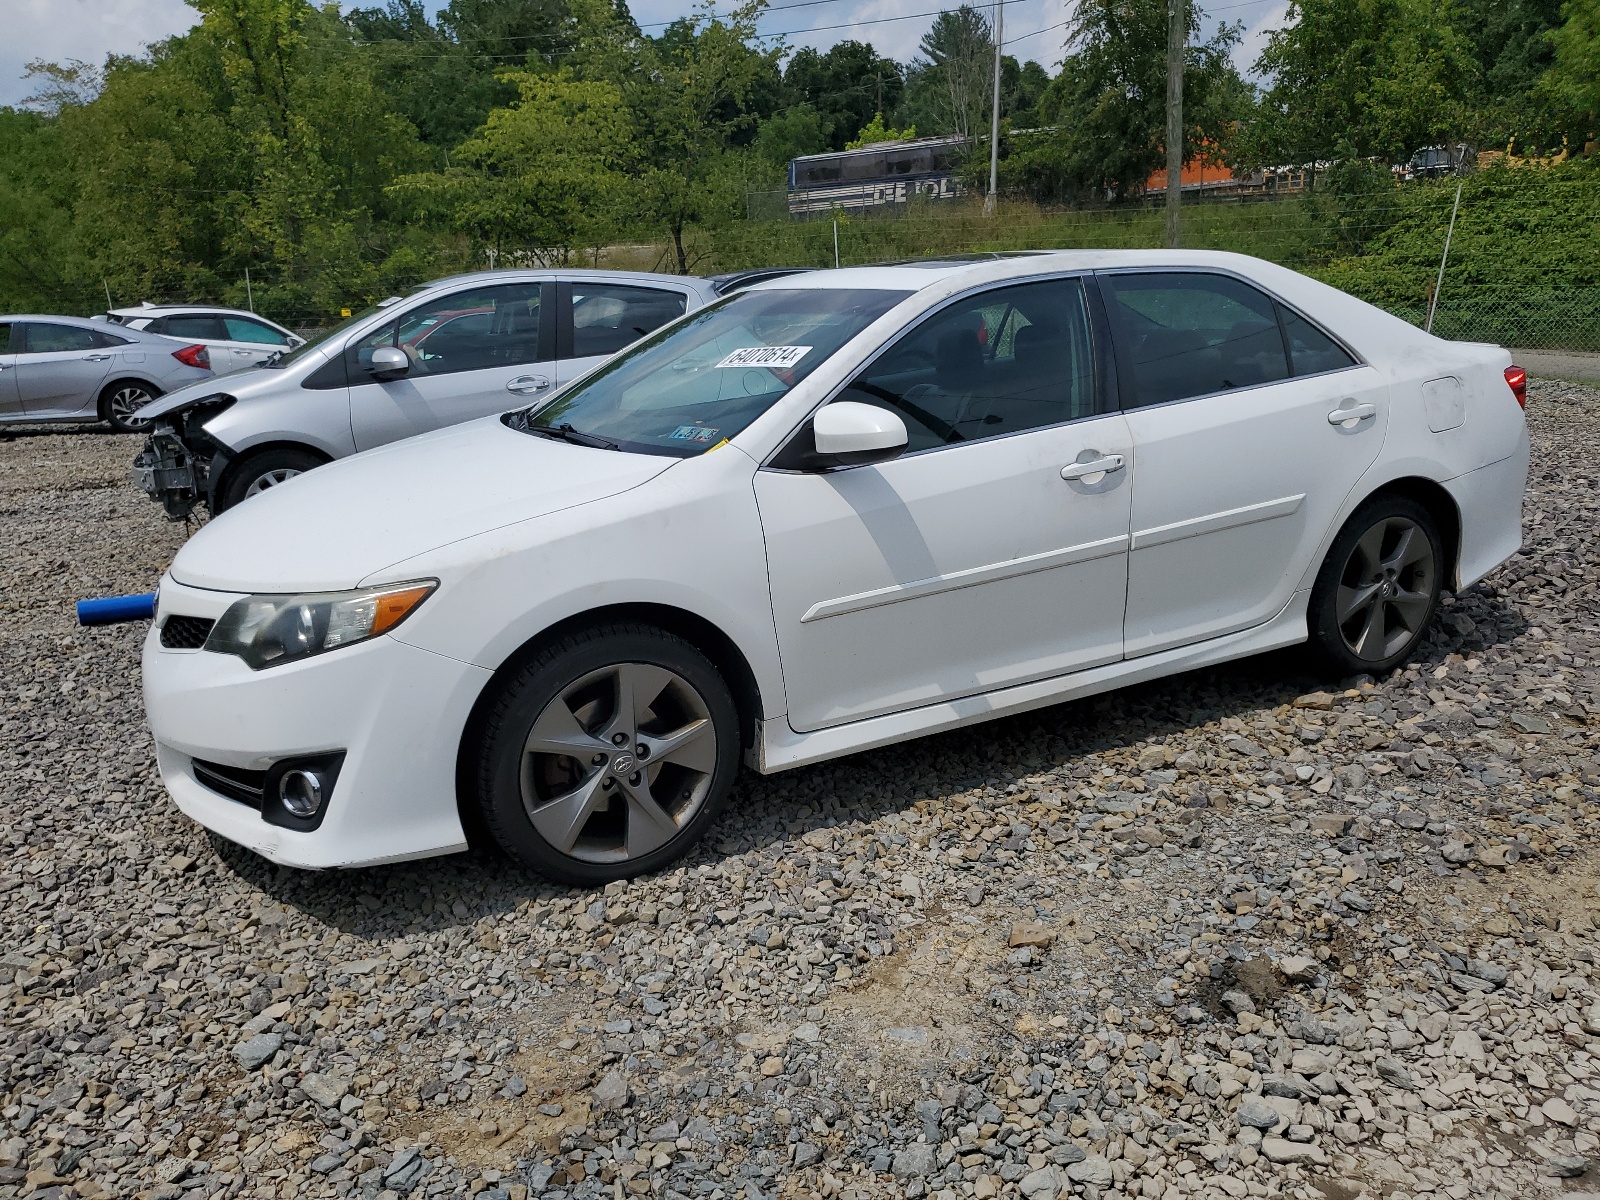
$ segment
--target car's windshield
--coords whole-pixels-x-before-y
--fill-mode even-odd
[[[855,289],[796,289],[746,291],[706,308],[624,352],[575,387],[537,408],[514,414],[513,424],[530,432],[613,446],[622,450],[687,457],[706,451],[735,436],[864,328],[910,293],[902,291]]]

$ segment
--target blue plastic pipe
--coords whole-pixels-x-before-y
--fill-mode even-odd
[[[84,626],[95,626],[151,619],[155,616],[156,593],[140,594],[78,601],[76,608],[78,623]]]

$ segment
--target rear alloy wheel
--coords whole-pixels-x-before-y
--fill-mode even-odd
[[[137,411],[157,398],[159,393],[150,385],[131,379],[110,384],[101,395],[100,408],[102,416],[117,432],[128,433],[143,432],[149,428],[150,420],[137,418]]]
[[[258,495],[323,464],[323,460],[310,452],[289,446],[265,451],[244,460],[230,470],[218,499],[217,511],[221,512],[247,499]]]
[[[1312,639],[1322,653],[1342,674],[1381,674],[1404,662],[1421,640],[1438,607],[1444,558],[1436,525],[1426,508],[1404,497],[1386,497],[1367,504],[1353,516],[1336,539],[1314,587],[1310,614]]]
[[[561,882],[590,885],[652,871],[682,856],[699,840],[725,800],[738,769],[739,723],[732,695],[715,667],[694,647],[673,635],[644,626],[615,626],[573,635],[544,651],[511,680],[487,717],[478,753],[478,798],[487,826],[507,853],[524,865]]]

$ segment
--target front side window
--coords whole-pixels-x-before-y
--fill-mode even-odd
[[[574,281],[572,285],[572,356],[578,358],[608,355],[627,346],[686,312],[687,300],[683,293],[658,289]]]
[[[409,377],[449,374],[539,361],[542,284],[534,282],[478,288],[439,297],[398,316],[354,343],[347,351],[351,372],[369,372],[373,350],[381,346],[399,346],[412,362]]]
[[[648,337],[542,407],[513,414],[510,423],[531,433],[568,438],[628,451],[685,457],[702,453],[739,433],[866,327],[909,294],[900,290],[816,289],[744,291],[701,310],[676,325]]]
[[[282,333],[260,322],[244,318],[226,317],[222,319],[226,330],[228,340],[256,344],[278,346],[288,346],[288,338]]]
[[[82,351],[97,348],[93,330],[72,326],[31,322],[22,326],[26,346],[18,348],[27,353],[53,353]]]
[[[1200,273],[1137,272],[1110,276],[1113,316],[1125,371],[1132,378],[1122,383],[1127,407],[1140,407],[1284,380],[1290,373],[1275,305],[1270,297],[1232,277]]]
[[[1058,279],[1000,287],[960,301],[926,319],[900,339],[856,378],[838,398],[891,408],[907,423],[908,452],[1000,436],[1090,416],[1097,411],[1090,329],[1082,282],[1077,279]]]

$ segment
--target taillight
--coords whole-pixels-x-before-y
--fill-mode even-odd
[[[203,345],[196,344],[187,346],[173,352],[173,357],[188,366],[210,370],[211,364],[208,349]]]
[[[1504,377],[1517,402],[1521,408],[1525,409],[1527,401],[1527,373],[1525,369],[1512,364],[1504,369]]]

